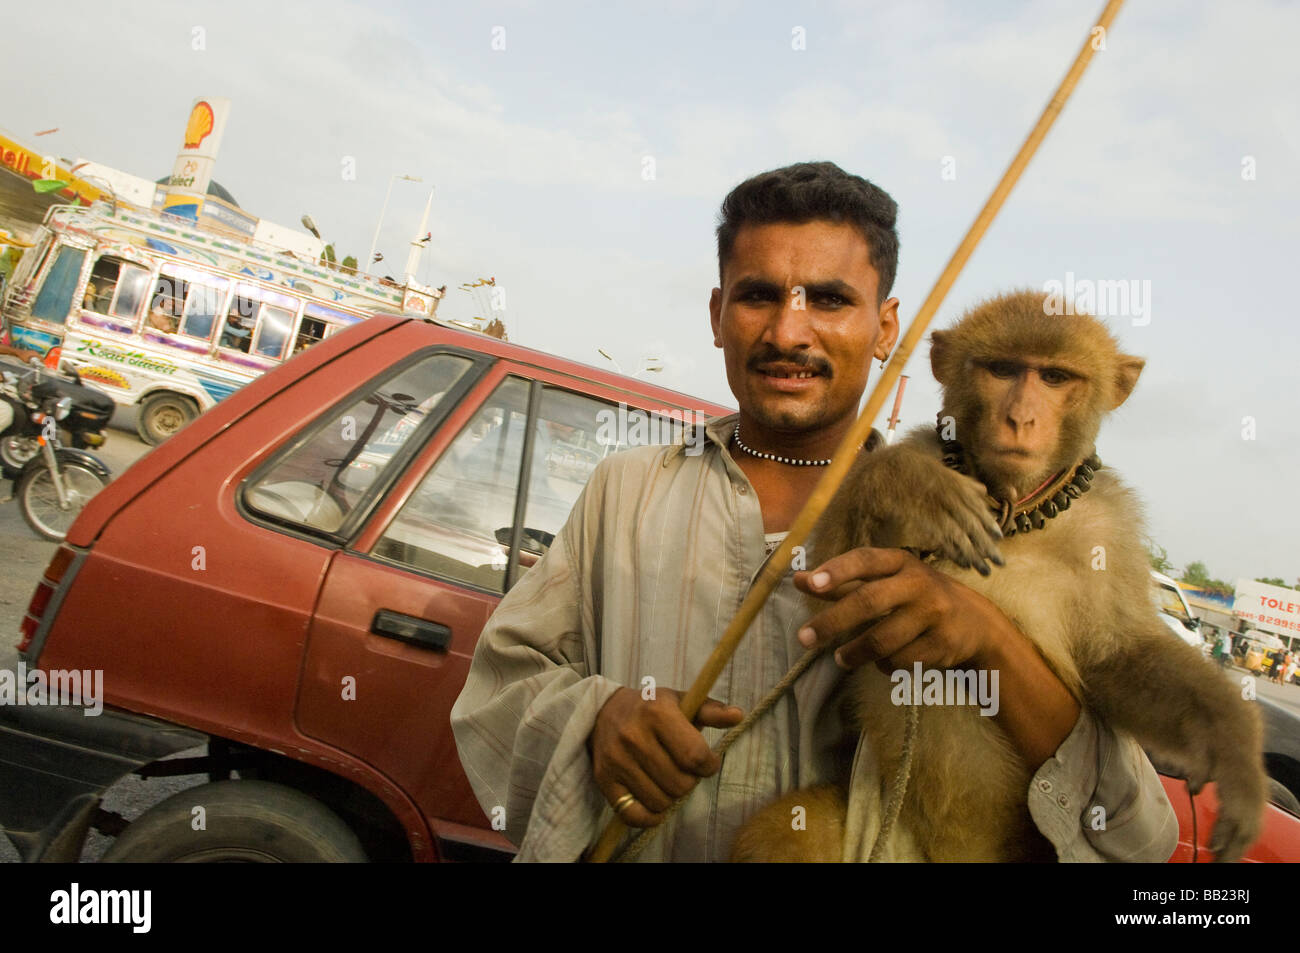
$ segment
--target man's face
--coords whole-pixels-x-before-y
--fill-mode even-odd
[[[879,275],[871,264],[867,241],[854,226],[819,220],[801,224],[777,224],[741,227],[724,268],[722,289],[714,289],[709,307],[716,346],[723,348],[729,384],[742,412],[766,429],[800,432],[818,430],[856,416],[872,358],[887,356],[898,334],[897,298],[876,306]]]

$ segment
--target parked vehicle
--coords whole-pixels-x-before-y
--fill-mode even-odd
[[[117,836],[104,860],[438,860],[508,858],[514,850],[478,805],[461,767],[448,721],[481,628],[502,595],[544,555],[588,478],[591,456],[618,452],[634,433],[663,435],[723,408],[618,375],[428,321],[378,316],[338,333],[248,385],[136,463],[91,501],[46,569],[22,624],[19,659],[42,672],[103,671],[102,714],[91,718],[70,707],[0,706],[0,825],[26,861],[77,859],[89,827]],[[128,825],[98,808],[106,790],[131,772],[143,776],[207,774],[208,782],[158,803]],[[1300,821],[1275,809],[1252,859],[1300,858]],[[1196,798],[1202,846],[1209,837],[1212,794]],[[205,808],[206,830],[193,830],[193,807]],[[1189,814],[1183,834],[1191,857]]]
[[[84,378],[106,388],[119,405],[137,405],[140,439],[155,446],[241,386],[308,347],[381,309],[421,316],[433,315],[443,291],[411,283],[406,285],[301,260],[286,251],[241,238],[207,231],[173,217],[94,206],[88,209],[57,205],[49,210],[35,244],[18,263],[2,312],[13,344],[45,354],[58,347],[60,360],[79,369]]]
[[[5,363],[0,365],[0,399],[8,403],[13,413],[11,424],[0,433],[0,465],[6,478],[13,481],[13,494],[28,525],[40,536],[60,542],[87,502],[112,478],[108,467],[85,448],[104,444],[106,427],[115,407],[109,396],[81,384],[74,372],[70,381],[32,366],[27,368]],[[61,430],[69,434],[72,447],[64,447],[60,437]]]
[[[1152,570],[1152,595],[1163,621],[1178,638],[1200,651],[1207,654],[1208,648],[1200,632],[1201,621],[1193,615],[1191,609],[1177,584],[1172,578]]]

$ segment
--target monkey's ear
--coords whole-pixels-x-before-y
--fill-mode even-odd
[[[930,362],[933,375],[938,383],[946,385],[944,366],[948,347],[946,339],[946,332],[934,331],[931,336]]]
[[[1130,395],[1145,365],[1144,359],[1127,355],[1120,355],[1116,368],[1114,400],[1111,409],[1121,406]]]

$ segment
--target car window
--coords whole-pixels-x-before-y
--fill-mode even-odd
[[[373,549],[372,554],[438,576],[496,592],[505,592],[528,415],[529,382],[515,376],[503,381],[431,469]],[[626,408],[555,387],[544,387],[534,425],[528,496],[519,547],[518,573],[528,570],[546,552],[599,460],[634,443],[668,441],[681,432],[668,426],[630,429]],[[633,410],[632,421],[649,419],[647,414]],[[622,413],[621,429],[614,421]],[[648,439],[633,439],[639,432]]]
[[[245,491],[244,500],[251,511],[308,529],[336,532],[425,419],[435,412],[446,394],[474,363],[467,357],[438,353],[372,383],[363,394],[315,423],[306,435],[264,470]]]

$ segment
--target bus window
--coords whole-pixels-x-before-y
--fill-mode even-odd
[[[294,312],[264,304],[262,309],[255,349],[258,354],[265,357],[278,359],[283,355],[286,343],[295,318]]]
[[[246,353],[250,350],[251,335],[260,305],[258,301],[251,299],[244,294],[237,293],[232,299],[218,343],[221,347],[234,349]],[[240,286],[238,290],[242,292],[246,290],[244,286]]]
[[[225,297],[227,281],[211,275],[207,280],[212,281],[212,286],[197,283],[192,286],[187,299],[181,333],[190,337],[206,341],[210,339]]]
[[[57,255],[47,272],[45,278],[32,306],[31,317],[60,324],[66,323],[67,315],[73,304],[73,298],[87,254],[85,250],[63,246],[58,249]]]
[[[105,255],[95,262],[83,296],[82,308],[101,314],[132,319],[137,318],[149,278],[148,271],[121,259]]]
[[[143,301],[147,295],[149,276],[148,271],[134,266],[125,266],[118,282],[115,300],[110,308],[113,316],[134,320],[138,316]]]
[[[311,345],[324,339],[327,333],[328,326],[325,322],[304,316],[293,350],[295,355]]]
[[[264,287],[240,283],[236,287],[219,342],[220,346],[275,359],[282,358],[301,305],[300,299]]]
[[[177,331],[188,289],[188,282],[172,275],[160,274],[154,285],[149,312],[145,322],[145,330],[151,329],[170,334]]]

